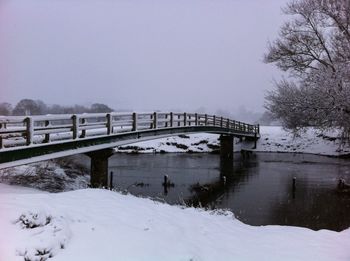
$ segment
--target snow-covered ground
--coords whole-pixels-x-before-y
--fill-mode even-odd
[[[206,260],[343,260],[350,261],[350,229],[340,232],[336,232],[324,230],[314,231],[304,228],[277,226],[255,227],[243,224],[229,212],[214,213],[199,209],[171,206],[150,200],[100,189],[86,189],[60,193],[50,193],[18,186],[9,186],[0,183],[0,261],[25,260],[37,261],[46,259],[70,261],[83,260]],[[88,182],[87,169],[73,160],[69,158],[58,161],[52,161],[27,165],[0,172],[0,181],[12,184],[31,186],[48,191],[63,191],[86,188]],[[262,127],[257,151],[288,152],[299,152],[329,155],[341,155],[350,153],[349,147],[341,147],[336,132],[321,134],[310,128],[298,138],[278,127]],[[120,152],[212,152],[219,149],[219,135],[209,134],[191,134],[138,143],[116,149]],[[235,140],[235,150],[252,149],[252,144]]]
[[[341,141],[338,137],[340,133],[336,130],[322,133],[312,128],[310,128],[296,136],[279,126],[261,126],[261,137],[257,144],[257,148],[253,151],[264,152],[286,152],[309,153],[323,155],[337,156],[350,154],[350,149],[349,145],[342,145]],[[139,153],[162,152],[212,152],[219,149],[219,135],[213,134],[187,134],[143,142],[135,143],[129,146],[123,146],[116,149],[117,152]],[[236,138],[234,149],[239,152],[242,148],[251,150],[253,147],[253,142],[241,142]]]
[[[341,260],[350,261],[350,229],[340,232],[341,233],[323,230],[317,232],[304,228],[277,226],[254,227],[241,223],[229,212],[214,213],[192,208],[182,208],[105,190],[89,189],[54,194],[0,184],[0,257],[0,261],[31,260],[44,260],[50,257],[54,260],[74,261],[103,260],[148,260],[152,261],[161,260],[187,261],[212,260],[285,260],[327,260],[332,261]]]

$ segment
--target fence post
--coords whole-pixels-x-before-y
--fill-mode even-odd
[[[173,112],[170,112],[170,127],[173,127],[174,120],[173,117]]]
[[[208,124],[208,116],[209,115],[205,114],[205,126],[209,125]]]
[[[195,113],[195,126],[198,126],[198,115],[199,114]]]
[[[153,128],[156,129],[157,127],[158,120],[157,117],[157,112],[154,112],[153,117]]]
[[[44,142],[45,143],[49,143],[50,141],[50,133],[46,133],[45,136],[43,143]],[[47,120],[45,122],[45,127],[49,127],[50,126],[50,122],[51,121]]]
[[[106,115],[107,119],[107,135],[109,135],[113,133],[113,127],[112,123],[113,119],[112,118],[112,114],[109,113]]]
[[[217,116],[213,115],[213,126],[217,125],[216,124],[216,117]]]
[[[132,131],[137,131],[137,124],[138,126],[137,120],[138,116],[137,118],[137,113],[134,112],[132,116],[132,122],[133,120],[132,125]]]
[[[1,137],[0,135],[0,149],[4,148],[3,139],[2,135]]]
[[[220,127],[223,127],[223,117],[221,117],[220,123]]]
[[[25,119],[26,125],[26,143],[27,145],[31,145],[33,143],[34,131],[34,123],[32,117],[28,117]]]
[[[187,114],[185,111],[184,116],[184,126],[188,125],[187,124]]]
[[[179,113],[178,118],[178,127],[180,127],[181,126],[181,122],[180,121],[181,115]]]
[[[79,127],[79,124],[77,115],[74,114],[71,118],[72,118],[72,131],[73,137],[71,138],[76,139],[78,138]]]
[[[227,119],[227,127],[226,125],[227,129],[230,129],[230,119]]]

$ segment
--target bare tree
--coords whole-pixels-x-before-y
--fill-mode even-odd
[[[12,105],[9,103],[3,102],[5,103],[0,103],[0,115],[4,116],[11,115],[12,111]]]
[[[106,113],[111,112],[114,110],[108,106],[104,104],[99,103],[95,103],[91,105],[90,112],[97,113]]]
[[[18,102],[13,111],[13,115],[34,115],[45,114],[47,111],[47,107],[44,102],[43,102],[39,100],[35,101],[30,99],[22,99],[22,100]]]
[[[266,108],[276,117],[282,120],[284,126],[295,130],[311,125],[323,129],[336,126],[342,128],[344,134],[350,134],[350,0],[293,0],[283,10],[285,14],[291,15],[292,19],[282,26],[278,39],[270,43],[264,62],[276,64],[280,69],[289,73],[293,80],[283,80],[275,84],[277,88],[266,96]]]

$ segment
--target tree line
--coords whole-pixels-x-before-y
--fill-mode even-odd
[[[106,113],[115,111],[107,105],[100,103],[94,103],[89,107],[81,105],[67,106],[57,105],[59,104],[49,105],[45,104],[43,101],[39,100],[26,99],[22,99],[14,106],[11,104],[6,102],[0,103],[0,115],[4,116],[8,116],[13,115],[13,116],[34,115],[57,114],[94,113]]]

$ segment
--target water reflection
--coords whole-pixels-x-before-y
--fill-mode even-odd
[[[336,186],[339,178],[343,177],[349,181],[350,169],[350,162],[345,160],[310,155],[294,154],[260,153],[244,157],[239,154],[234,155],[234,160],[220,160],[219,155],[205,154],[159,154],[135,155],[117,154],[110,159],[110,170],[114,172],[114,185],[133,194],[163,199],[170,204],[186,203],[188,205],[201,206],[209,208],[222,208],[232,210],[238,219],[252,225],[266,225],[270,224],[302,226],[317,229],[325,228],[339,231],[350,226],[350,198],[349,193],[337,193]],[[171,186],[164,186],[164,175],[168,175]],[[293,177],[296,177],[296,188],[293,192]]]

